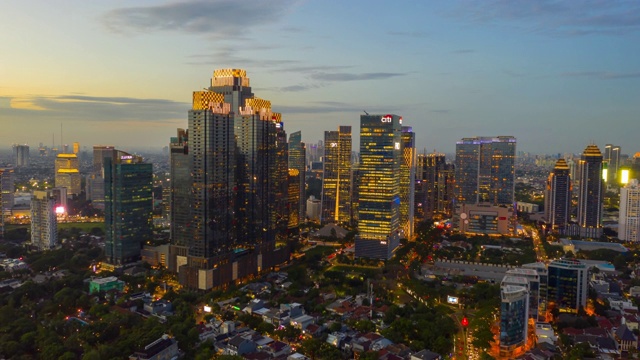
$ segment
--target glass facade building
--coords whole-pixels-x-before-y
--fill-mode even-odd
[[[153,209],[153,179],[152,164],[144,163],[141,157],[129,154],[118,150],[114,158],[105,158],[104,162],[105,188],[105,249],[106,261],[113,265],[122,265],[139,260],[143,243],[151,239],[153,235],[152,231],[153,221],[152,215]]]
[[[455,166],[456,176],[456,197],[458,203],[474,204],[486,202],[495,205],[512,205],[514,201],[515,181],[515,167],[516,139],[511,136],[499,136],[494,138],[486,137],[464,138],[456,143],[456,162]]]
[[[547,299],[550,306],[552,302],[560,311],[571,312],[577,312],[579,308],[585,306],[588,291],[587,272],[586,266],[577,260],[565,259],[553,260],[548,266],[548,272]]]
[[[640,186],[637,179],[632,179],[627,185],[620,189],[620,205],[618,237],[620,240],[634,242],[640,241]]]
[[[352,221],[351,202],[352,204],[351,193],[352,183],[351,179],[352,165],[351,157],[352,147],[352,143],[351,126],[340,126],[338,131],[325,131],[324,141],[323,172],[322,199],[322,222],[332,222],[340,224],[350,224]]]
[[[514,348],[525,344],[527,339],[529,298],[528,292],[526,287],[511,285],[501,285],[501,292],[500,321],[500,352],[513,350]]]
[[[414,239],[414,211],[415,189],[416,156],[415,139],[415,134],[411,127],[402,126],[401,141],[402,160],[400,164],[400,227],[403,233],[402,236],[410,240]]]
[[[358,211],[359,220],[358,225],[359,234],[355,241],[355,256],[360,257],[382,259],[390,259],[399,242],[400,218],[400,180],[399,176],[402,158],[401,129],[402,118],[396,115],[361,115],[360,142],[359,186],[358,191],[359,200]]]
[[[290,183],[289,188],[290,193],[289,195],[290,199],[297,199],[297,204],[294,202],[291,203],[290,216],[290,227],[296,227],[306,220],[306,190],[305,186],[306,182],[306,150],[305,143],[302,142],[301,131],[290,133],[288,147],[288,166],[291,177],[291,170],[297,170],[298,181],[299,183],[297,187],[292,187]],[[298,195],[296,196],[290,192],[298,190]],[[293,216],[295,211],[297,206],[298,216]],[[298,219],[297,222],[291,219]]]

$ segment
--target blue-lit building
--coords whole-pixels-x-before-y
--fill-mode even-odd
[[[588,270],[586,265],[575,259],[559,259],[551,262],[548,266],[548,272],[547,299],[550,306],[554,306],[563,312],[578,312],[579,308],[585,306],[588,292]]]
[[[501,290],[500,327],[500,352],[501,356],[510,357],[510,353],[517,348],[526,344],[528,329],[528,323],[529,295],[526,287],[514,285],[508,285],[502,284]]]
[[[152,239],[153,181],[152,164],[144,163],[141,157],[129,154],[118,150],[115,157],[104,159],[105,213],[105,231],[106,235],[105,248],[106,262],[113,265],[122,265],[140,260],[141,255],[141,249],[144,242]]]
[[[400,232],[400,205],[401,201],[400,184],[400,175],[402,146],[401,139],[402,118],[397,115],[361,115],[360,142],[360,158],[358,186],[358,214],[359,218],[358,225],[359,234],[355,241],[355,256],[360,257],[386,260],[390,258],[399,244]]]

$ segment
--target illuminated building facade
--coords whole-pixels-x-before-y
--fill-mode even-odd
[[[39,250],[48,250],[54,248],[57,244],[57,220],[55,212],[56,199],[51,190],[44,191],[34,191],[31,200],[31,245]]]
[[[414,236],[414,211],[415,189],[416,152],[415,143],[415,134],[410,127],[403,126],[401,132],[401,152],[402,159],[400,165],[400,227],[403,232],[404,237],[411,240]]]
[[[526,286],[508,285],[502,284],[500,291],[501,295],[500,318],[500,334],[499,339],[501,356],[509,357],[507,356],[518,347],[522,346],[527,342],[528,322],[529,296]]]
[[[297,170],[298,175],[292,175],[294,176],[298,176],[299,182],[297,186],[289,184],[289,197],[291,200],[290,217],[289,221],[290,227],[296,227],[305,221],[306,215],[306,190],[305,186],[306,172],[306,150],[305,143],[302,142],[301,131],[290,133],[288,148],[289,151],[288,156],[288,165],[290,176],[292,170]],[[299,215],[293,216],[297,209]],[[297,195],[290,192],[297,191]],[[295,202],[297,198],[298,203]]]
[[[10,216],[12,214],[12,210],[14,203],[14,196],[15,186],[14,169],[9,167],[5,168],[0,168],[0,235],[4,235],[4,220],[6,216]]]
[[[550,228],[554,231],[564,234],[570,219],[571,209],[571,198],[572,190],[570,172],[570,168],[564,159],[559,159],[549,176],[547,181],[545,193],[545,218]]]
[[[418,154],[415,187],[415,210],[416,222],[423,221],[427,219],[431,219],[434,215],[440,214],[447,217],[452,215],[452,211],[455,177],[454,165],[446,163],[445,155],[441,153],[433,153],[429,154]]]
[[[402,160],[401,127],[402,118],[396,115],[361,115],[360,142],[359,185],[358,227],[359,233],[355,241],[355,257],[382,259],[390,259],[399,242],[400,218],[400,169]]]
[[[351,202],[351,194],[352,182],[351,178],[352,166],[351,156],[352,146],[351,126],[340,126],[338,131],[325,131],[324,144],[323,169],[322,198],[322,222],[332,222],[340,224],[350,224],[352,221]]]
[[[586,306],[587,295],[588,291],[588,272],[586,266],[577,260],[569,259],[559,259],[551,262],[548,266],[547,300],[550,305],[564,312],[578,312],[579,308]]]
[[[191,205],[190,203],[192,195],[190,160],[188,148],[188,130],[178,128],[176,137],[171,137],[169,146],[170,156],[170,210],[170,236],[172,245],[169,249],[171,253],[169,257],[169,269],[176,272],[179,266],[186,265],[187,261],[188,246],[191,238],[190,226],[192,219]]]
[[[619,220],[618,239],[625,241],[636,242],[640,241],[640,186],[637,179],[632,179],[627,185],[620,189],[620,205]]]
[[[16,167],[20,168],[23,167],[28,167],[30,164],[30,155],[29,146],[25,144],[23,145],[14,145],[14,151],[15,161]]]
[[[592,144],[587,147],[582,154],[579,163],[579,183],[578,206],[577,219],[581,237],[594,238],[599,238],[602,234],[602,212],[604,192],[603,167],[603,157],[598,147]]]
[[[81,178],[79,170],[79,164],[77,154],[70,154],[62,153],[57,155],[55,162],[55,187],[66,187],[68,190],[68,195],[72,196],[79,195],[81,191]]]
[[[276,239],[288,223],[286,207],[288,196],[288,165],[286,149],[286,136],[280,114],[271,111],[271,102],[254,96],[246,72],[240,69],[215,69],[209,89],[193,92],[193,105],[188,115],[188,140],[185,145],[172,144],[176,162],[172,162],[172,173],[183,172],[184,178],[178,181],[172,179],[173,195],[184,192],[189,201],[172,200],[173,213],[188,213],[190,218],[184,223],[173,219],[171,224],[173,236],[169,262],[172,270],[177,271],[180,283],[188,288],[204,290],[222,286],[255,275],[288,259],[287,248],[276,248]],[[188,172],[178,160],[184,160],[183,155],[187,158]]]
[[[473,204],[485,202],[495,205],[512,205],[514,201],[515,181],[515,167],[516,139],[511,136],[500,136],[496,137],[486,137],[464,138],[456,143],[455,184],[455,190],[457,203]]]
[[[105,213],[105,250],[106,262],[113,265],[123,265],[140,260],[142,245],[153,238],[152,228],[153,224],[153,179],[152,164],[144,163],[141,157],[129,154],[122,151],[116,151],[115,157],[104,159]]]

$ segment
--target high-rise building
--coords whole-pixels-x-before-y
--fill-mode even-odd
[[[496,137],[485,137],[465,138],[457,142],[456,148],[455,181],[457,203],[475,204],[485,202],[495,205],[513,205],[515,188],[515,167],[516,139],[511,136],[500,136]]]
[[[170,139],[170,236],[172,245],[170,248],[171,254],[169,257],[169,270],[176,272],[180,266],[187,264],[188,247],[190,240],[190,227],[192,219],[190,202],[192,195],[190,160],[188,149],[188,131],[184,129],[177,129],[177,136]]]
[[[509,357],[516,348],[523,346],[527,342],[528,323],[529,295],[526,287],[513,285],[502,285],[500,290],[501,294],[500,323],[500,333],[499,340],[501,356]]]
[[[400,217],[400,168],[402,160],[401,156],[402,152],[401,135],[402,118],[396,115],[361,115],[360,144],[359,189],[358,213],[359,219],[358,225],[359,233],[355,241],[355,257],[382,259],[390,259],[399,243]]]
[[[44,191],[34,191],[31,200],[31,245],[40,250],[48,250],[54,248],[57,244],[57,220],[55,210],[56,199],[51,190]]]
[[[587,147],[582,154],[579,164],[579,183],[578,206],[577,219],[581,237],[594,238],[599,238],[602,234],[602,212],[604,191],[603,184],[603,157],[598,147],[592,144]]]
[[[81,177],[79,169],[79,162],[76,154],[59,153],[55,160],[55,187],[66,187],[69,196],[79,195],[81,192]]]
[[[188,201],[172,200],[172,214],[190,214],[183,221],[173,217],[171,227],[181,227],[171,232],[177,237],[172,240],[170,267],[175,266],[181,284],[186,287],[206,290],[252,276],[288,259],[287,247],[276,247],[276,241],[283,226],[287,226],[286,213],[288,171],[285,135],[280,113],[272,112],[270,101],[258,98],[253,93],[245,70],[238,69],[215,69],[209,89],[193,92],[193,105],[188,116],[188,142],[181,146],[179,141],[172,145],[172,172],[183,172],[184,178],[180,180],[172,178],[172,196],[182,192]],[[180,162],[186,158],[187,168]],[[276,201],[277,194],[284,195]]]
[[[74,142],[73,145],[73,154],[74,154],[78,155],[80,152],[80,146],[79,142]]]
[[[577,312],[579,308],[585,306],[588,292],[588,272],[586,266],[577,260],[569,259],[559,259],[551,262],[548,266],[547,300],[550,307],[554,307],[565,312]]]
[[[16,167],[20,168],[23,167],[28,167],[30,164],[30,157],[29,146],[25,144],[23,145],[14,145],[14,149],[15,161]]]
[[[289,140],[288,167],[291,175],[291,170],[297,170],[299,179],[299,183],[297,187],[290,184],[289,189],[289,197],[293,202],[297,198],[299,203],[297,205],[292,202],[291,206],[290,225],[296,227],[306,220],[306,189],[305,185],[306,181],[306,152],[305,143],[302,142],[301,131],[290,133]],[[292,212],[298,211],[298,216],[294,217]],[[291,194],[291,191],[296,191],[297,188],[298,194]],[[298,224],[295,223],[294,218],[298,219]]]
[[[606,144],[603,159],[603,161],[606,165],[606,174],[604,174],[604,180],[608,183],[613,183],[617,178],[619,169],[621,164],[620,163],[621,148],[622,147],[610,144]]]
[[[640,186],[637,179],[631,179],[627,185],[620,189],[620,203],[619,220],[618,239],[625,241],[636,242],[640,241]]]
[[[104,158],[105,214],[105,250],[106,262],[113,265],[122,265],[140,260],[142,245],[153,237],[152,229],[153,223],[153,179],[152,164],[144,163],[141,157],[116,150],[115,158]]]
[[[536,270],[524,268],[515,268],[507,271],[501,284],[506,285],[508,284],[526,287],[529,295],[529,308],[528,313],[530,318],[533,318],[536,322],[538,319],[538,315],[540,300],[540,277]],[[527,280],[525,282],[521,279]]]
[[[350,224],[352,221],[351,202],[351,189],[352,183],[351,179],[352,165],[351,159],[352,145],[351,126],[340,126],[338,131],[325,131],[324,143],[323,170],[322,197],[322,221],[343,224]]]
[[[441,153],[433,153],[429,154],[418,154],[417,159],[417,166],[415,186],[416,188],[415,192],[416,196],[415,205],[416,222],[423,221],[426,219],[430,219],[439,214],[447,217],[452,215],[452,209],[454,194],[454,180],[455,176],[454,165],[446,163],[445,155]]]
[[[92,207],[99,209],[105,209],[104,196],[104,163],[106,158],[114,159],[116,152],[114,146],[97,145],[93,145],[93,164],[91,172],[86,179],[87,187],[87,199],[92,201]]]
[[[401,148],[400,179],[400,217],[399,221],[400,227],[403,233],[402,236],[411,240],[414,238],[414,212],[415,190],[416,153],[415,142],[415,134],[411,127],[403,126],[401,129]]]
[[[571,209],[571,196],[572,190],[569,166],[564,159],[559,159],[549,176],[547,181],[545,193],[545,218],[551,229],[560,233],[564,234],[570,219]]]
[[[15,186],[14,169],[9,167],[5,168],[0,168],[0,235],[4,235],[4,222],[6,217],[11,215],[14,204],[14,194]]]

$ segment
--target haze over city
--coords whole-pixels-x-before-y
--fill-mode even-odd
[[[636,152],[640,90],[639,3],[630,1],[602,2],[508,1],[393,2],[383,1],[266,1],[136,2],[27,1],[2,4],[0,14],[2,51],[0,57],[0,117],[4,130],[0,135],[4,148],[16,143],[51,145],[53,133],[59,145],[60,124],[64,125],[64,142],[80,141],[82,145],[112,144],[122,148],[165,147],[177,127],[185,127],[192,92],[207,87],[214,68],[245,68],[256,93],[272,102],[274,111],[282,112],[287,132],[301,130],[305,142],[315,142],[341,124],[357,127],[362,112],[400,114],[416,133],[417,148],[453,152],[456,139],[479,135],[512,135],[518,139],[518,150],[540,153],[557,152],[579,152],[589,143],[618,143],[626,154]]]

